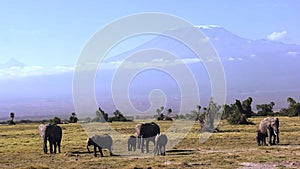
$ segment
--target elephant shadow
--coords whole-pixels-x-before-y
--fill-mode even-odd
[[[73,155],[78,155],[91,154],[94,152],[92,150],[91,152],[85,151],[73,151],[69,153]],[[113,154],[111,155],[109,156],[119,156],[121,155]]]
[[[173,149],[171,150],[167,150],[166,153],[173,156],[180,155],[190,155],[195,153],[195,150],[183,149]]]

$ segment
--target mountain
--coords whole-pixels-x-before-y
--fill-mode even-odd
[[[245,99],[250,96],[254,98],[254,104],[268,103],[272,101],[278,102],[274,108],[281,108],[286,106],[286,97],[293,97],[299,100],[300,86],[300,67],[298,66],[300,54],[300,45],[292,44],[286,44],[264,39],[256,40],[252,40],[240,37],[222,27],[221,26],[198,26],[197,28],[204,33],[213,45],[221,60],[224,68],[224,72],[226,76],[227,90],[227,103],[233,103],[235,99]],[[104,60],[104,62],[119,62],[134,53],[147,49],[160,49],[168,51],[174,54],[182,60],[197,58],[197,56],[187,47],[180,42],[165,36],[158,36],[134,49],[117,56]],[[201,100],[207,100],[210,95],[210,83],[209,76],[203,63],[198,62],[187,64],[194,74],[198,76],[197,81],[200,88],[200,94],[205,98]],[[155,75],[149,75],[144,78],[142,83],[144,88],[158,81],[162,77]],[[185,30],[179,30],[179,33],[189,35],[189,29]],[[140,58],[136,58],[136,63],[144,59]],[[167,93],[173,90],[171,87]],[[170,85],[166,83],[163,85]],[[148,81],[150,83],[144,83]]]
[[[23,67],[26,65],[24,63],[20,62],[13,58],[9,59],[6,63],[2,64],[0,64],[0,69],[2,69],[14,67]]]
[[[275,101],[275,110],[287,106],[286,97],[292,97],[300,101],[300,69],[299,65],[300,49],[300,45],[292,44],[285,44],[264,39],[256,40],[252,40],[240,37],[222,27],[209,25],[196,27],[203,32],[213,45],[221,60],[226,78],[227,96],[227,103],[233,103],[235,99],[243,100],[250,96],[253,98],[253,109],[255,109],[255,105]],[[151,49],[155,48],[171,52],[187,65],[194,75],[199,88],[201,100],[201,105],[206,105],[211,95],[211,84],[209,75],[202,61],[186,46],[180,42],[165,36],[157,36],[152,39],[136,48],[135,48],[116,56],[104,59],[103,63],[107,67],[98,71],[95,80],[95,91],[98,103],[107,112],[112,113],[116,108],[111,95],[111,86],[114,81],[116,85],[114,89],[117,93],[120,100],[131,100],[136,109],[146,111],[152,104],[161,106],[163,102],[162,95],[157,91],[152,95],[148,96],[155,89],[159,89],[165,93],[165,96],[168,100],[166,107],[172,107],[175,113],[179,108],[181,90],[177,79],[168,75],[167,73],[157,69],[144,70],[136,73],[130,84],[126,84],[124,75],[115,79],[114,74],[117,70],[121,72],[134,71],[141,65],[162,64],[180,72],[176,64],[179,60],[165,60],[154,55],[149,58],[140,56],[132,60],[123,68],[118,68],[122,61],[130,59],[130,55],[147,49]],[[66,73],[39,76],[25,77],[21,78],[0,80],[0,117],[7,117],[10,111],[19,112],[23,112],[23,115],[31,116],[37,114],[70,114],[74,109],[72,98],[72,72],[64,72]],[[25,65],[13,59],[7,63],[0,65],[0,71],[10,67],[23,67]],[[129,107],[125,101],[122,112],[127,112],[126,107]],[[191,106],[189,111],[195,109],[195,105],[191,99]],[[191,30],[180,30],[180,33],[187,34]],[[149,102],[150,97],[155,98],[156,103]],[[185,80],[185,75],[181,76],[179,81]],[[128,93],[124,95],[123,90],[128,88]]]

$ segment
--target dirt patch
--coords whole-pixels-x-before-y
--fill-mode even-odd
[[[300,162],[277,162],[261,163],[253,163],[245,162],[240,164],[243,166],[238,168],[241,169],[264,169],[266,168],[271,169],[275,169],[276,167],[280,167],[295,168],[299,168],[300,166]]]

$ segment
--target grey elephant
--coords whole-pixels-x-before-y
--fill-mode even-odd
[[[157,134],[157,136],[155,138],[155,144],[154,155],[161,155],[165,156],[165,150],[166,152],[165,148],[168,141],[168,139],[166,135],[164,134]]]
[[[47,153],[47,141],[49,142],[50,152],[51,153],[56,153],[56,149],[58,148],[58,153],[62,152],[61,151],[60,147],[61,145],[62,135],[62,131],[61,127],[56,124],[52,124],[46,125],[43,124],[39,125],[39,132],[41,136],[43,139],[43,147],[44,153]],[[53,150],[54,148],[54,152]]]
[[[274,118],[266,117],[268,118],[264,118],[260,123],[259,127],[259,131],[267,137],[268,137],[268,144],[270,145],[274,145],[279,143],[279,120],[278,118]]]
[[[257,133],[256,139],[258,146],[262,146],[266,145],[266,139],[265,141],[266,135],[260,132],[260,130],[258,130]]]
[[[102,149],[108,149],[110,153],[111,157],[113,155],[112,152],[112,147],[113,141],[110,135],[106,134],[102,135],[95,135],[87,139],[87,149],[90,153],[89,146],[93,145],[94,147],[94,156],[97,157],[97,147],[99,151],[100,152],[100,156],[103,157],[103,154]]]
[[[136,151],[136,140],[137,140],[136,136],[132,135],[128,138],[128,144],[127,142],[128,146],[128,151]]]
[[[146,141],[146,152],[149,153],[149,142],[152,141],[155,145],[155,138],[157,134],[160,134],[160,128],[156,123],[153,122],[149,123],[137,124],[135,130],[136,128],[136,134],[138,137],[138,148],[140,148],[142,153],[144,153],[144,141]]]

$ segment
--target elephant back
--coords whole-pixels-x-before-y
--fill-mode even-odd
[[[45,129],[45,133],[44,137],[51,139],[54,139],[54,141],[61,140],[62,136],[62,131],[61,127],[55,124],[49,124],[51,125],[47,125]]]
[[[158,134],[160,134],[160,128],[156,123],[152,122],[151,123],[147,123],[141,124],[140,130],[139,133],[138,137],[139,136],[140,136],[144,138],[153,137],[154,137]]]
[[[113,141],[110,135],[106,134],[102,135],[95,135],[90,138],[91,141],[95,144],[103,148],[110,148],[112,146],[113,142]]]

